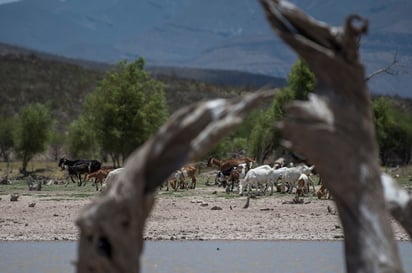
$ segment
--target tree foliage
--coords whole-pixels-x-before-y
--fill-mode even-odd
[[[15,123],[15,119],[8,117],[0,117],[0,155],[5,162],[8,162],[10,158],[9,159],[10,154],[14,147],[15,143],[14,139]]]
[[[55,130],[52,130],[49,141],[49,151],[52,158],[56,161],[58,161],[61,155],[63,154],[64,148],[66,141],[66,135]]]
[[[22,167],[21,172],[26,175],[27,172],[27,164],[36,154],[46,151],[47,145],[51,129],[52,121],[48,108],[44,104],[34,103],[35,104],[30,104],[21,109],[18,119],[16,131],[16,151],[22,162]]]
[[[412,115],[396,107],[389,98],[382,97],[378,97],[373,100],[374,121],[379,148],[379,153],[381,162],[384,166],[399,164],[408,164],[411,158],[412,144]]]
[[[95,158],[99,156],[98,150],[98,146],[95,139],[95,135],[91,127],[87,121],[84,116],[80,116],[78,119],[70,123],[68,133],[69,131],[68,137],[66,143],[67,149],[69,152],[71,157],[78,158]]]
[[[314,74],[307,65],[302,59],[298,59],[296,63],[292,67],[287,80],[288,84],[288,88],[290,88],[293,93],[294,99],[301,100],[306,100],[309,93],[314,91],[316,84],[316,79]]]
[[[286,149],[281,144],[282,135],[279,129],[275,125],[283,119],[285,115],[285,106],[291,101],[296,99],[303,100],[307,99],[308,94],[314,91],[316,84],[316,80],[313,73],[306,64],[306,63],[299,59],[293,66],[287,80],[288,86],[280,90],[276,96],[270,108],[260,114],[250,135],[249,140],[249,148],[251,152],[256,157],[258,162],[261,163],[270,155],[274,153],[281,155],[285,153]]]
[[[88,125],[93,130],[97,142],[103,153],[110,155],[115,165],[119,165],[129,154],[148,139],[160,126],[167,119],[168,115],[167,106],[162,84],[151,77],[148,73],[144,71],[144,60],[141,58],[129,64],[125,61],[120,62],[114,70],[110,71],[87,98],[85,104],[85,110],[84,115]]]
[[[265,110],[258,113],[257,121],[254,126],[250,134],[249,141],[249,149],[251,153],[256,157],[256,160],[259,164],[263,162],[264,158],[273,150],[274,143],[272,138],[274,131],[274,127],[275,125],[273,121],[273,117],[269,110]]]

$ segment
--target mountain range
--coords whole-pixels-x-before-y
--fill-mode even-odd
[[[184,73],[184,68],[198,68],[252,72],[268,76],[285,78],[298,57],[275,34],[266,20],[257,0],[116,0],[0,0],[0,42],[24,47],[70,58],[83,59],[112,64],[124,59],[134,60],[139,57],[144,57],[148,66],[177,67]],[[356,13],[367,18],[370,23],[369,33],[361,41],[361,57],[368,74],[391,64],[396,57],[396,63],[388,73],[382,73],[368,81],[372,93],[412,97],[412,93],[409,89],[412,84],[412,22],[412,0],[349,0],[345,1],[327,0],[296,0],[292,2],[315,18],[335,26],[342,26],[347,15]]]

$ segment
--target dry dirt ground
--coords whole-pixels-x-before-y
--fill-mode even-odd
[[[304,197],[304,204],[289,204],[294,195],[278,194],[250,199],[249,207],[245,209],[246,197],[233,196],[229,198],[225,197],[221,188],[210,188],[192,189],[193,194],[177,196],[173,193],[162,191],[157,195],[157,200],[146,225],[145,238],[149,240],[212,240],[216,239],[239,240],[342,240],[343,236],[341,224],[337,215],[333,201],[329,200],[319,200],[315,197]],[[84,206],[89,203],[91,199],[60,200],[43,198],[39,195],[23,195],[16,202],[11,202],[9,196],[3,195],[0,201],[0,240],[77,240],[78,232],[75,222],[76,217]],[[393,223],[396,239],[401,240],[409,240],[407,234],[397,224]],[[215,195],[213,191],[221,191]]]

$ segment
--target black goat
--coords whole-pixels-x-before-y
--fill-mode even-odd
[[[67,159],[64,157],[59,160],[58,166],[63,170],[67,168],[67,166],[72,166],[81,161],[83,160],[71,160]]]
[[[75,177],[78,179],[78,186],[81,186],[82,182],[82,178],[80,177],[84,174],[86,174],[90,173],[90,163],[79,163],[72,166],[67,166],[68,172],[69,175],[73,183],[75,183],[75,180],[72,178]]]
[[[101,168],[101,164],[99,161],[95,160],[81,160],[83,159],[75,160],[69,160],[64,157],[59,160],[59,164],[58,165],[62,170],[67,169],[70,177],[73,183],[75,183],[74,177],[78,178],[78,186],[81,186],[82,182],[82,180],[81,176],[84,174],[92,173],[97,171]]]

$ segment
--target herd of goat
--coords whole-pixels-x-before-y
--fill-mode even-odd
[[[207,167],[217,167],[217,172],[215,178],[215,184],[221,186],[226,189],[226,192],[233,192],[236,185],[237,186],[239,195],[243,195],[243,191],[247,190],[248,196],[253,189],[265,194],[270,186],[272,195],[275,187],[277,192],[288,193],[292,193],[294,189],[297,197],[305,194],[309,192],[311,187],[315,193],[315,185],[310,176],[314,170],[314,166],[309,166],[302,164],[288,167],[284,166],[284,161],[280,160],[275,162],[274,166],[264,165],[253,167],[255,160],[246,157],[224,160],[220,160],[210,157],[207,163]],[[172,174],[166,182],[166,191],[170,186],[176,190],[179,188],[194,188],[196,184],[196,168],[192,165],[186,165],[179,170]],[[322,186],[317,193],[319,198],[328,195],[327,189]],[[191,184],[186,183],[187,178],[192,180]]]
[[[253,189],[261,194],[265,194],[270,186],[272,195],[276,187],[276,192],[289,193],[295,193],[296,198],[309,192],[311,188],[315,191],[315,186],[311,176],[314,170],[314,166],[309,166],[302,164],[286,167],[283,160],[275,161],[274,166],[264,165],[254,167],[255,161],[249,157],[245,157],[225,160],[220,160],[210,157],[207,162],[207,166],[216,168],[215,184],[224,188],[226,192],[233,192],[236,186],[237,187],[239,195],[243,195],[244,190],[249,195]],[[64,157],[60,159],[58,166],[63,170],[67,170],[70,178],[73,183],[77,182],[78,186],[84,185],[86,181],[94,179],[94,182],[97,192],[100,184],[100,191],[112,182],[121,172],[122,168],[117,169],[105,167],[97,160],[70,160]],[[199,169],[193,164],[188,164],[173,173],[164,183],[160,188],[161,190],[165,187],[167,191],[171,188],[175,190],[182,189],[196,189],[196,175]],[[330,198],[329,192],[322,185],[316,193],[319,198],[325,197]],[[186,180],[191,180],[190,185]]]

